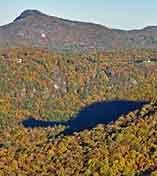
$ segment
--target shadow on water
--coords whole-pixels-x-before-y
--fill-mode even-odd
[[[69,126],[64,130],[63,134],[66,135],[70,135],[74,133],[74,132],[78,132],[83,130],[86,129],[91,129],[95,127],[99,124],[107,124],[118,119],[121,115],[125,115],[129,113],[129,112],[144,107],[142,106],[149,102],[139,101],[133,101],[121,100],[117,101],[109,101],[97,103],[92,104],[84,108],[80,111],[76,117],[71,120],[64,122],[56,122],[50,121],[36,120],[30,117],[24,120],[22,123],[24,127],[28,128],[43,127],[43,128],[56,126],[57,125],[64,125]]]

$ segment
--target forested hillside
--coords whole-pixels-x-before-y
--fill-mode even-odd
[[[41,49],[1,49],[0,52],[0,175],[25,175],[32,176],[41,175],[45,176],[54,175],[92,175],[96,176],[101,175],[115,176],[120,175],[132,176],[137,175],[143,176],[146,174],[156,175],[157,165],[156,155],[157,145],[156,137],[157,117],[157,51],[153,50],[140,49],[132,50],[117,50],[109,52],[94,52],[82,54],[66,53],[59,54],[55,53],[50,53]],[[90,115],[87,117],[83,114],[83,119],[79,115],[87,111],[93,112],[95,105],[100,106],[104,114],[99,114],[94,118],[98,120],[95,124],[86,129],[86,126],[71,133],[66,132],[67,127],[65,123],[69,120],[75,123],[79,124],[81,119],[86,121],[90,124]],[[38,122],[55,122],[59,125],[46,127],[42,126],[27,129],[23,122],[31,117]],[[115,114],[111,106],[113,102],[116,106],[119,102],[121,108],[115,109]],[[136,106],[131,106],[132,103],[136,103]],[[111,112],[106,110],[109,106]],[[113,115],[114,119],[107,116]],[[130,107],[125,106],[127,102]],[[91,123],[93,118],[91,113]]]

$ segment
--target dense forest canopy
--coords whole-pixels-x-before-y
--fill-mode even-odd
[[[49,52],[41,49],[16,48],[14,49],[1,49],[0,52],[0,175],[27,175],[41,175],[45,176],[54,175],[92,175],[96,176],[101,175],[115,176],[120,175],[140,175],[149,174],[156,175],[157,165],[157,140],[156,132],[157,122],[157,51],[148,49],[123,49],[106,52],[70,53],[65,52],[61,54],[53,52]],[[106,124],[98,123],[90,129],[83,129],[66,136],[62,132],[67,129],[66,122],[74,120],[83,109],[93,108],[95,103],[99,104],[111,101],[122,101],[147,102],[137,108],[124,114],[120,113],[116,120],[113,123],[112,120]],[[57,122],[59,125],[46,127],[25,128],[22,122],[29,117],[38,120]],[[85,117],[90,123],[90,117]],[[110,118],[105,116],[97,118]]]

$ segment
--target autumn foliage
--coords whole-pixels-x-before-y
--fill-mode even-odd
[[[100,175],[113,176],[123,175],[130,176],[146,174],[157,175],[157,128],[157,104],[156,100],[157,92],[157,62],[155,61],[157,57],[157,52],[153,50],[118,50],[102,53],[96,52],[80,54],[78,53],[65,53],[61,54],[48,52],[40,49],[12,49],[6,50],[1,49],[0,52],[0,175],[18,175],[22,176],[27,175],[40,175],[47,176],[52,175],[56,176],[67,175],[79,175],[96,176]],[[99,102],[109,100],[121,100],[119,99],[136,100],[146,100],[152,102],[142,108],[130,113],[126,116],[122,116],[116,121],[107,125],[99,125],[91,130],[85,130],[70,136],[61,136],[55,139],[49,137],[64,130],[65,126],[58,126],[51,128],[33,128],[35,129],[24,128],[21,122],[24,119],[31,116],[37,119],[56,121],[66,120],[74,118],[81,109],[94,102]],[[147,61],[152,58],[152,62]]]

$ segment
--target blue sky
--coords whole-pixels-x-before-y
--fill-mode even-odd
[[[36,9],[46,13],[53,16],[63,17],[63,18],[81,21],[92,22],[105,25],[105,26],[113,28],[127,29],[142,28],[148,25],[157,25],[157,0],[2,0],[0,8],[0,25],[6,24],[12,21],[23,11],[27,9]]]

